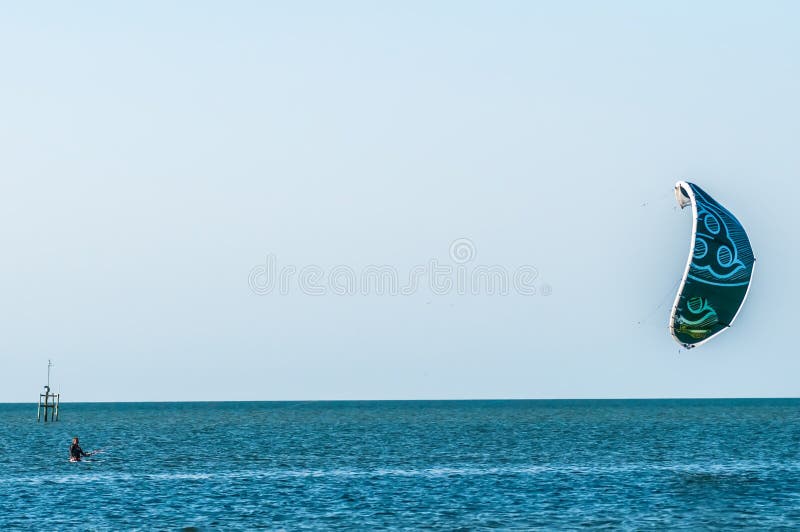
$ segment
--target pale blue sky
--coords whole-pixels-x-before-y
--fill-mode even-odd
[[[800,362],[796,345],[798,191],[800,114],[800,9],[793,2],[486,2],[168,2],[7,4],[0,19],[0,363],[0,401],[34,401],[44,380],[47,358],[55,360],[54,381],[68,400],[311,399],[799,396]],[[675,211],[671,188],[678,178],[696,182],[738,215],[748,230],[759,262],[751,295],[734,328],[704,347],[680,355],[666,328],[670,301],[641,324],[681,276],[689,246],[690,212]],[[285,265],[390,264],[402,270],[436,257],[446,261],[450,242],[462,236],[474,241],[481,264],[536,265],[552,296],[358,296],[254,295],[248,288],[248,272],[271,252]]]

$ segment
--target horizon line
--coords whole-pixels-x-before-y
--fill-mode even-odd
[[[436,398],[408,399],[248,399],[240,400],[236,399],[206,400],[201,399],[191,400],[132,400],[110,401],[101,400],[95,401],[61,401],[61,404],[178,404],[205,403],[329,403],[426,402],[545,402],[568,401],[708,401],[731,400],[793,400],[800,399],[798,396],[727,396],[707,397],[682,396],[678,397],[609,397],[543,398]],[[37,401],[10,401],[8,402],[0,402],[0,405],[36,405]]]

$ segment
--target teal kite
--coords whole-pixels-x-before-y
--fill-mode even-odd
[[[684,274],[671,313],[669,325],[673,338],[688,350],[707,342],[730,327],[738,315],[749,291],[755,260],[749,239],[743,226],[734,215],[694,183],[679,181],[675,186],[675,196],[681,208],[691,206],[693,214],[693,225],[689,256]]]

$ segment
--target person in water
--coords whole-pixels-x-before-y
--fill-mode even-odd
[[[84,452],[80,446],[78,437],[74,437],[71,444],[70,449],[70,461],[76,462],[81,460],[82,457],[87,457],[93,454]]]

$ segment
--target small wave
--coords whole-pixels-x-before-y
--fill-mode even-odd
[[[83,474],[54,474],[7,476],[0,479],[0,485],[90,484],[95,483],[140,481],[163,482],[178,481],[241,480],[275,480],[297,478],[413,477],[418,478],[433,478],[492,476],[531,476],[557,474],[606,475],[657,472],[669,472],[693,475],[719,475],[744,474],[767,470],[771,471],[794,472],[800,471],[800,462],[786,462],[782,463],[755,461],[741,461],[728,463],[655,464],[637,463],[613,465],[573,464],[531,465],[492,467],[475,467],[441,466],[426,468],[378,468],[370,469],[348,468],[316,469],[261,469],[215,472],[184,472],[140,473],[115,472]]]

